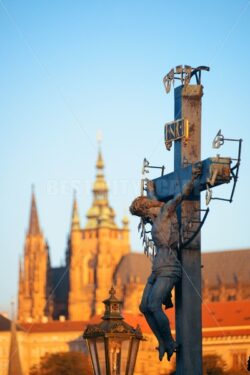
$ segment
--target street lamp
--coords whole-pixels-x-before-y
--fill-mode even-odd
[[[105,310],[104,316],[102,317],[103,321],[99,324],[93,325],[88,325],[85,330],[83,336],[87,342],[95,375],[131,375],[133,374],[140,341],[143,339],[142,333],[139,324],[135,329],[124,321],[121,312],[122,301],[119,301],[115,296],[115,290],[113,286],[109,292],[110,296],[108,299],[104,300]]]

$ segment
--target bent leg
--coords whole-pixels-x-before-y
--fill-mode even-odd
[[[173,352],[176,345],[171,333],[170,326],[168,318],[162,309],[162,304],[166,297],[166,295],[170,294],[174,286],[178,279],[174,278],[164,277],[158,277],[152,288],[148,301],[148,309],[150,312],[153,319],[156,324],[157,335],[160,336],[162,341],[163,341],[165,350],[171,356]]]
[[[158,310],[151,313],[156,323],[160,334],[163,340],[165,348],[167,349],[172,347],[175,341],[174,340],[172,336],[170,327],[169,320],[166,314],[161,310]]]
[[[155,278],[152,274],[149,278],[147,283],[144,289],[142,299],[139,307],[140,311],[144,314],[146,320],[150,328],[156,337],[158,341],[159,345],[159,353],[160,361],[164,355],[165,350],[164,349],[164,341],[161,335],[156,321],[155,320],[154,316],[150,310],[148,308],[148,303],[152,290],[155,280]]]

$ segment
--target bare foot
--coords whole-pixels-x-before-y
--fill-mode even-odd
[[[161,345],[160,343],[159,347],[156,347],[156,351],[157,349],[159,353],[159,359],[161,362],[164,356],[165,352],[165,350],[164,345]]]
[[[179,348],[179,345],[175,342],[174,342],[171,347],[166,350],[167,356],[168,361],[170,361],[171,358],[174,352],[177,352]]]

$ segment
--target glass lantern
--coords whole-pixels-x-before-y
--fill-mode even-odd
[[[125,322],[121,314],[121,306],[122,302],[115,297],[115,291],[113,286],[110,291],[110,298],[104,301],[105,307],[105,312],[103,318],[103,322],[97,325],[88,325],[83,336],[86,339],[91,357],[92,364],[95,375],[132,375],[134,371],[140,341],[143,337],[139,326],[135,329]]]

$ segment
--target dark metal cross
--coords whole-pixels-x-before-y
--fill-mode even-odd
[[[201,70],[210,70],[205,67],[195,68],[178,66],[176,70],[172,69],[164,79],[167,93],[170,89],[173,79],[180,79],[182,84],[175,89],[175,121],[165,125],[165,141],[168,151],[174,141],[174,172],[164,175],[154,180],[155,192],[157,199],[165,202],[171,199],[181,192],[185,183],[191,180],[193,164],[198,163],[201,168],[201,177],[195,181],[193,193],[185,200],[177,210],[180,235],[180,246],[179,257],[182,267],[182,280],[177,284],[175,293],[176,305],[176,340],[180,347],[177,357],[177,375],[202,375],[202,334],[201,311],[201,252],[200,229],[209,210],[201,210],[200,203],[200,193],[207,189],[207,204],[211,198],[211,188],[234,180],[234,186],[230,199],[223,199],[231,202],[238,174],[240,160],[240,147],[236,164],[232,168],[232,159],[218,156],[209,158],[201,161],[201,100],[203,93],[203,87],[201,83]],[[224,138],[219,132],[216,140],[217,144],[223,142]],[[196,84],[189,84],[193,74],[196,78]],[[144,167],[150,167],[145,160]],[[161,166],[163,175],[165,170]]]

